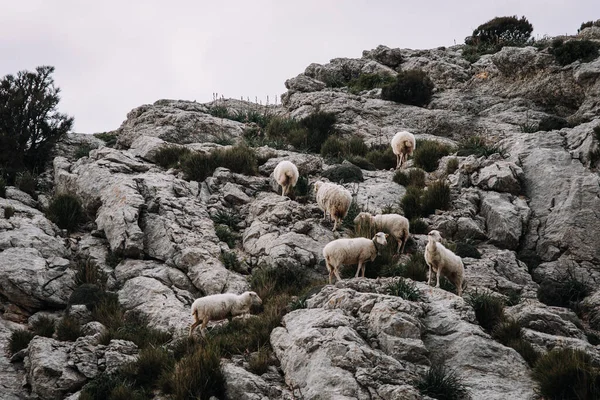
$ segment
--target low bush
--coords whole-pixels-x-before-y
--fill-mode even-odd
[[[522,329],[518,321],[511,319],[506,319],[498,322],[492,329],[492,337],[496,340],[504,345],[515,349],[525,360],[532,368],[539,357],[539,353],[534,349],[532,345],[523,338]]]
[[[6,206],[4,209],[4,218],[8,220],[9,219],[15,214],[15,209],[11,206]]]
[[[421,215],[426,216],[435,213],[435,209],[445,210],[449,209],[451,201],[450,187],[444,180],[439,180],[432,183],[424,192],[421,201]]]
[[[85,219],[85,214],[79,198],[74,195],[67,193],[61,193],[63,194],[58,194],[51,200],[47,210],[46,211],[46,216],[60,228],[65,229],[71,232],[75,231],[78,227]]]
[[[226,225],[230,229],[234,231],[239,230],[238,225],[242,220],[242,218],[239,213],[238,213],[233,210],[219,210],[211,216],[212,221],[216,224]]]
[[[38,183],[38,179],[37,175],[33,173],[28,171],[24,171],[17,174],[16,176],[15,183],[18,189],[30,195],[35,199],[37,198],[36,190]]]
[[[74,155],[75,159],[79,160],[78,159],[89,156],[90,151],[95,149],[95,147],[88,143],[84,143],[82,144],[76,148]]]
[[[124,381],[120,374],[116,373],[109,374],[107,373],[102,373],[86,384],[83,388],[79,397],[80,400],[101,400],[112,399],[113,391],[118,392],[122,389],[116,389],[124,385]]]
[[[301,289],[309,284],[307,273],[301,268],[281,267],[270,267],[265,265],[261,265],[253,270],[250,280],[250,284],[253,291],[257,293],[261,299],[271,298],[279,294],[284,293],[291,295],[298,295]]]
[[[598,399],[600,391],[600,374],[597,368],[594,367],[590,355],[581,350],[563,349],[554,349],[543,356],[538,360],[533,370],[532,376],[538,385],[538,392],[544,399],[555,400],[574,399],[572,400],[587,399]]]
[[[451,400],[463,400],[468,398],[469,394],[467,389],[461,379],[453,371],[449,369],[442,363],[435,363],[414,383],[422,394],[436,399]]]
[[[377,169],[389,170],[395,168],[397,161],[396,156],[393,152],[391,146],[372,146],[368,153],[365,156],[366,160],[371,164]]]
[[[354,227],[354,220],[358,215],[359,213],[363,211],[362,207],[358,204],[354,197],[350,205],[346,216],[342,221],[342,226],[346,228],[351,229]]]
[[[306,137],[305,148],[309,151],[319,153],[322,145],[330,135],[334,133],[334,126],[337,121],[335,114],[323,112],[316,112],[299,121],[299,124],[306,130]]]
[[[565,274],[556,278],[545,278],[540,284],[537,294],[538,300],[550,306],[568,307],[572,307],[584,298],[590,294],[590,289],[584,280],[577,277],[575,273],[571,270],[567,270]]]
[[[75,341],[79,337],[83,336],[83,334],[80,323],[73,316],[65,315],[59,322],[56,327],[56,335],[58,340],[65,341]]]
[[[260,376],[261,375],[268,371],[268,367],[271,365],[270,354],[270,350],[266,347],[261,347],[258,351],[249,358],[248,363],[248,370],[253,373]]]
[[[76,287],[71,294],[69,298],[69,305],[77,305],[82,304],[86,306],[90,311],[96,308],[107,296],[105,292],[101,287],[96,284],[87,283],[83,283]]]
[[[459,160],[456,158],[453,158],[449,159],[446,165],[446,174],[449,175],[454,174],[458,168],[459,166]]]
[[[409,278],[415,281],[421,281],[423,282],[427,280],[428,267],[425,261],[423,253],[418,252],[413,254],[412,254],[408,262],[403,265],[401,270],[400,275],[406,278]]]
[[[428,172],[432,172],[436,170],[440,159],[450,153],[450,147],[435,141],[423,140],[419,140],[417,144],[416,148],[413,154],[414,165]]]
[[[225,392],[225,379],[220,364],[220,359],[221,355],[218,347],[210,344],[206,344],[197,348],[193,353],[185,357],[178,362],[172,375],[173,399],[180,400],[196,399],[207,400],[214,396],[218,398],[224,398]]]
[[[382,87],[381,98],[385,100],[390,100],[399,103],[418,106],[425,106],[431,101],[434,87],[433,83],[427,74],[421,70],[407,70],[399,73],[396,78],[395,82],[386,85]]]
[[[41,336],[49,338],[53,336],[55,329],[55,323],[54,319],[46,316],[41,316],[35,320],[35,321],[32,325],[32,329],[35,334]]]
[[[302,175],[300,175],[297,182],[295,187],[292,188],[292,192],[296,201],[299,198],[305,197],[309,195],[310,189],[309,180],[308,176]]]
[[[386,287],[386,293],[391,295],[400,297],[406,300],[413,301],[419,301],[421,298],[421,293],[414,283],[408,281],[402,278],[398,278],[391,283]]]
[[[552,42],[552,47],[551,52],[559,64],[564,66],[572,63],[576,61],[587,62],[591,61],[598,57],[598,51],[600,48],[600,43],[590,40],[585,39],[581,40],[572,40],[565,42],[561,39],[557,39]]]
[[[407,171],[399,170],[394,174],[393,181],[400,185],[405,186],[414,186],[420,188],[425,187],[425,181],[426,175],[424,171],[420,169],[411,169]]]
[[[12,332],[9,340],[8,349],[10,354],[14,354],[23,349],[27,348],[30,342],[35,335],[34,333],[26,330],[19,329]]]
[[[160,166],[165,169],[177,167],[181,159],[191,152],[190,150],[184,147],[178,146],[170,145],[165,147],[161,147],[155,154],[155,162]]]
[[[95,137],[99,139],[104,141],[106,146],[111,148],[114,147],[117,141],[118,136],[116,134],[108,132],[104,132],[102,133],[97,133],[93,135]]]
[[[373,164],[364,157],[360,156],[349,156],[351,157],[347,157],[347,160],[353,164],[364,170],[366,170],[373,171],[377,169],[374,164]]]
[[[334,166],[322,172],[322,177],[327,178],[329,181],[338,183],[363,182],[364,178],[361,169],[353,164],[349,163],[346,163]]]
[[[474,293],[470,294],[466,301],[470,305],[473,307],[477,319],[480,325],[488,332],[492,330],[498,323],[504,319],[504,302],[498,297],[494,296],[491,292],[487,291],[479,292],[476,290]]]
[[[180,161],[181,168],[187,180],[201,182],[213,173],[216,167],[214,164],[213,158],[208,154],[194,152],[184,155]]]
[[[360,74],[357,78],[351,79],[348,85],[349,91],[354,94],[357,94],[362,91],[366,90],[370,90],[376,88],[381,88],[387,85],[395,83],[395,77],[385,74],[368,73],[366,74]]]
[[[230,249],[234,249],[235,245],[238,235],[233,232],[225,225],[217,225],[215,228],[215,233],[219,240],[226,243]]]
[[[327,157],[337,159],[352,156],[358,156],[363,157],[368,152],[369,148],[360,137],[353,137],[349,139],[345,139],[338,136],[329,136],[327,140],[322,144],[320,153],[322,157]]]
[[[180,165],[186,179],[200,182],[204,180],[213,173],[216,168],[221,167],[227,168],[233,172],[248,175],[252,175],[256,174],[257,168],[257,159],[253,150],[244,145],[239,145],[226,149],[218,149],[209,154],[196,153],[192,152],[188,153],[183,153],[180,161]]]
[[[502,150],[497,146],[491,144],[484,138],[480,136],[472,136],[461,142],[460,141],[459,147],[457,153],[458,156],[465,156],[474,155],[478,157],[485,156],[487,157],[493,154],[498,153],[502,154]]]
[[[423,190],[417,187],[409,186],[406,191],[400,202],[404,215],[407,219],[412,220],[418,218],[422,216],[421,209],[421,199],[423,195]]]
[[[88,284],[92,284],[97,285],[100,289],[105,289],[108,278],[107,274],[102,271],[94,261],[90,258],[81,258],[76,261],[76,269],[75,282],[77,285]]]
[[[3,178],[5,177],[0,176],[0,197],[5,198],[6,196],[6,180]]]
[[[135,382],[136,386],[152,389],[157,387],[157,383],[162,374],[167,373],[172,373],[174,369],[175,359],[165,348],[150,346],[143,349],[139,352],[137,360],[123,368],[123,375],[130,381]]]
[[[456,243],[456,247],[455,254],[461,257],[467,257],[471,258],[480,259],[481,258],[481,254],[475,246],[467,242],[460,241]]]
[[[578,28],[578,33],[585,29],[589,27],[594,27],[592,26],[600,27],[600,18],[599,20],[593,21],[588,21],[581,24],[579,30]]]
[[[410,222],[409,229],[411,234],[427,234],[429,230],[429,227],[427,223],[423,220],[419,218],[414,218],[410,220]]]
[[[548,131],[559,130],[569,126],[569,124],[566,119],[560,117],[554,116],[544,116],[540,121],[538,125],[538,131]]]
[[[223,252],[222,250],[220,258],[222,262],[226,269],[239,273],[242,271],[242,266],[235,252],[228,252],[230,251]]]

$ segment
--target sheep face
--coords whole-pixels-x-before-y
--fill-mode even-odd
[[[387,244],[387,239],[389,235],[382,232],[377,232],[373,238],[373,239],[376,243],[382,246],[386,246]]]
[[[315,194],[318,193],[319,188],[320,188],[323,183],[322,181],[318,181],[314,183],[314,190]]]
[[[440,232],[436,230],[432,230],[430,233],[429,231],[428,238],[431,240],[438,242],[440,242],[442,239]]]
[[[355,221],[353,221],[355,225],[361,223],[373,222],[373,218],[371,214],[366,212],[360,212],[354,220]]]
[[[249,292],[245,292],[244,295],[248,296],[250,299],[250,312],[253,314],[257,314],[263,311],[262,301],[256,292],[250,291]]]

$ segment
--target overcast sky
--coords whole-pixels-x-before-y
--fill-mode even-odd
[[[600,18],[600,0],[526,0],[502,1],[458,0],[448,1],[306,0],[293,2],[284,0],[188,1],[140,0],[100,1],[78,0],[0,0],[0,76],[41,65],[56,66],[55,81],[62,91],[61,110],[75,117],[75,132],[91,133],[117,129],[131,109],[163,98],[211,101],[215,92],[226,97],[260,99],[265,102],[267,94],[271,101],[285,91],[284,81],[302,72],[311,62],[324,63],[335,57],[360,57],[363,50],[382,44],[392,47],[413,48],[430,48],[461,43],[478,25],[496,16],[525,15],[534,26],[534,36],[575,33],[582,22]]]

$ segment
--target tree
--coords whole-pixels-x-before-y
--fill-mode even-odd
[[[515,16],[509,17],[497,17],[477,27],[473,32],[471,38],[466,39],[467,44],[514,45],[524,45],[530,38],[533,28],[532,24],[523,16],[519,19]]]
[[[36,68],[35,72],[21,71],[14,76],[9,74],[3,77],[0,83],[0,168],[7,174],[9,181],[13,180],[16,173],[25,169],[34,170],[42,168],[48,160],[51,151],[56,142],[64,136],[72,128],[73,118],[57,111],[60,89],[54,86],[54,81],[51,76],[55,68],[51,66],[41,66]]]

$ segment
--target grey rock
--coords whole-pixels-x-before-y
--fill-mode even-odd
[[[6,356],[2,356],[0,359],[0,386],[2,389],[2,399],[11,400],[20,400],[24,397],[23,395],[22,384],[25,380],[25,373],[24,369],[19,367],[16,363],[11,362],[10,358]],[[0,314],[0,347],[4,349],[8,349],[9,341],[12,332],[17,329],[23,329],[22,325],[8,321]]]
[[[547,306],[536,300],[529,299],[506,310],[507,316],[519,321],[522,327],[555,336],[570,337],[585,340],[586,338],[585,334],[582,330],[582,323],[574,312],[564,308]]]
[[[259,400],[282,399],[282,400],[293,399],[290,393],[270,384],[260,377],[249,372],[244,369],[229,362],[225,362],[221,364],[226,383],[226,390],[227,398],[243,400]]]
[[[402,50],[398,49],[392,49],[388,47],[383,45],[379,45],[376,49],[363,51],[362,56],[364,58],[372,59],[380,63],[393,69],[398,68],[403,61]]]
[[[506,192],[518,195],[521,191],[520,181],[523,177],[523,173],[522,169],[513,163],[504,161],[498,161],[490,165],[485,167],[480,170],[471,177],[473,184],[485,190],[490,190],[498,192]]]
[[[589,323],[591,328],[596,330],[600,330],[600,290],[596,290],[593,294],[587,297],[580,303],[584,311],[588,313],[589,317]]]
[[[98,346],[97,350],[99,354],[98,361],[100,367],[103,368],[106,373],[110,373],[114,372],[124,365],[134,361],[137,359],[138,349],[134,343],[129,341],[112,339],[107,346]]]
[[[465,240],[469,239],[478,240],[484,240],[486,236],[483,225],[480,221],[465,217],[459,217],[457,221],[456,233],[454,236],[454,240]]]
[[[295,164],[298,169],[300,175],[313,175],[319,173],[322,169],[323,162],[321,158],[310,154],[278,151],[276,157],[269,160],[259,167],[259,172],[264,175],[270,175],[281,161],[287,160]]]
[[[493,192],[486,192],[482,194],[481,207],[481,214],[486,220],[487,232],[490,242],[504,248],[511,249],[516,249],[523,232],[523,227],[527,220],[523,215],[523,210],[528,210],[527,206],[524,202],[520,202],[516,199],[512,201],[510,195]]]
[[[326,87],[325,83],[307,76],[303,74],[301,74],[294,78],[291,78],[285,81],[285,85],[288,90],[303,92],[313,92],[322,90]]]
[[[245,204],[250,202],[251,198],[247,195],[236,185],[228,182],[222,189],[224,199],[229,203],[235,205]]]

